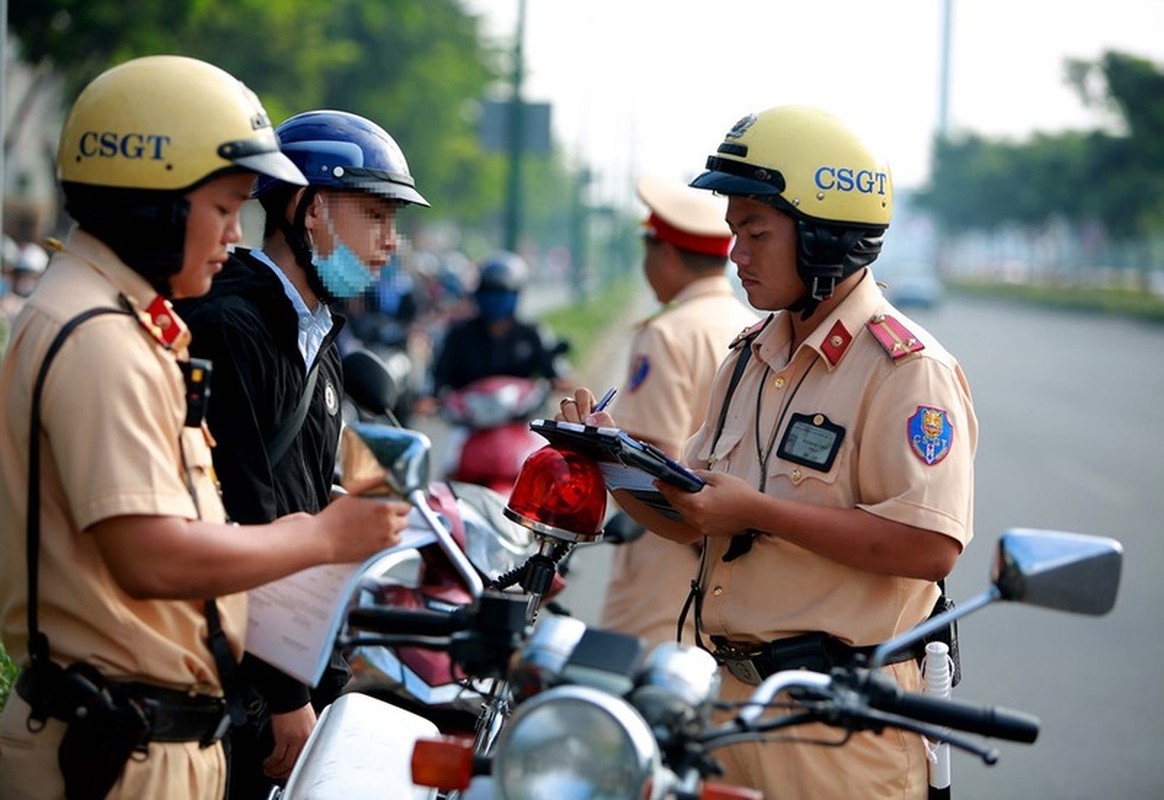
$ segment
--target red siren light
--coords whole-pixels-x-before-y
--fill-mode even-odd
[[[505,509],[506,516],[537,533],[572,542],[595,541],[601,538],[602,524],[605,517],[607,493],[601,470],[595,461],[576,452],[547,445],[531,454],[523,464]]]

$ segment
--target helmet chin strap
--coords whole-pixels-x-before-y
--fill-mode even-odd
[[[803,270],[798,270],[808,291],[786,308],[791,312],[800,312],[802,321],[810,318],[821,302],[831,297],[835,291],[837,279],[831,276],[827,277],[816,275],[809,279],[804,276]]]
[[[801,313],[801,319],[806,320],[814,313],[821,302],[829,298],[835,292],[837,283],[853,272],[861,265],[854,262],[850,255],[866,233],[862,230],[831,227],[797,219],[797,272],[806,289],[806,293],[789,306],[788,310]]]
[[[314,262],[314,250],[305,226],[306,214],[318,190],[309,186],[304,192],[296,208],[293,221],[289,221],[283,216],[278,217],[278,226],[293,254],[296,262],[304,271],[309,287],[323,303],[332,303],[336,299],[327,289],[320,278]]]

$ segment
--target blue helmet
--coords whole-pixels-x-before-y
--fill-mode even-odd
[[[497,291],[518,292],[523,288],[528,277],[529,269],[524,259],[516,253],[505,251],[496,251],[480,262],[478,280],[476,291]]]
[[[286,120],[275,130],[282,151],[302,171],[310,186],[329,189],[362,191],[400,202],[430,206],[429,202],[417,191],[403,152],[393,138],[377,124],[361,116],[338,110],[318,110],[301,113]],[[254,191],[255,197],[260,197],[285,184],[269,177],[261,176]]]

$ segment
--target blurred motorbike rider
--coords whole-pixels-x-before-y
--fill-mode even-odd
[[[651,530],[679,542],[703,542],[703,562],[692,599],[699,637],[721,663],[721,701],[744,702],[759,681],[778,670],[805,668],[825,672],[914,627],[931,613],[941,594],[939,586],[972,536],[973,467],[978,431],[969,386],[957,361],[934,337],[888,303],[867,267],[877,257],[893,208],[889,167],[845,124],[831,114],[806,106],[782,106],[746,116],[733,126],[692,186],[728,196],[726,219],[736,239],[730,252],[752,307],[774,312],[733,343],[734,353],[718,369],[704,425],[686,444],[683,460],[708,482],[696,494],[659,486],[683,520],[675,523],[619,491],[620,505]],[[820,724],[792,729],[791,740],[733,745],[719,752],[728,782],[759,788],[767,798],[924,798],[927,794],[927,756],[921,737],[903,731],[859,732],[840,745],[835,732]],[[580,388],[562,410],[562,418],[614,425],[609,413],[592,414],[593,392]],[[916,653],[905,653],[884,671],[906,690],[919,689]]]
[[[0,374],[0,552],[0,631],[9,654],[23,669],[0,717],[0,783],[5,798],[222,798],[228,777],[221,737],[230,721],[243,719],[234,666],[244,647],[246,590],[316,564],[356,562],[398,541],[409,506],[347,497],[320,512],[242,528],[227,525],[212,469],[212,440],[203,422],[205,365],[188,359],[189,330],[168,300],[205,294],[240,235],[239,212],[259,174],[302,185],[302,173],[284,156],[258,97],[228,73],[203,61],[177,56],[151,56],[125,62],[102,73],[82,91],[63,123],[57,168],[68,211],[77,223],[25,305]]]
[[[372,283],[397,248],[396,215],[406,204],[430,205],[417,190],[402,150],[383,128],[362,116],[337,110],[313,110],[293,116],[275,129],[281,148],[307,178],[307,187],[269,175],[260,179],[254,191],[266,215],[261,249],[238,248],[226,263],[209,294],[178,304],[194,335],[192,354],[213,360],[209,425],[219,443],[213,458],[229,518],[245,524],[266,522],[292,512],[316,513],[329,502],[341,423],[342,369],[336,337],[345,320],[328,303],[361,295]],[[333,700],[349,676],[339,656],[315,691],[249,654],[242,662],[243,681],[254,693],[249,724],[231,732],[231,797],[264,797],[272,779],[286,779],[314,724],[317,711]]]
[[[438,397],[445,389],[457,390],[483,377],[503,375],[526,378],[548,378],[556,387],[565,388],[570,385],[561,373],[547,336],[538,325],[518,319],[517,310],[520,294],[528,279],[529,269],[524,259],[512,252],[498,251],[485,258],[478,266],[478,281],[474,294],[477,313],[471,317],[451,324],[440,345],[433,368],[433,394]]]

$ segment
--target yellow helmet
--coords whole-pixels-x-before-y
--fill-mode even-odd
[[[796,105],[775,107],[743,118],[734,125],[692,186],[713,190],[726,195],[745,195],[771,202],[796,217],[851,226],[887,227],[892,214],[892,180],[888,165],[836,116],[817,108]]]
[[[708,157],[705,171],[691,183],[693,187],[712,190],[724,195],[750,197],[770,204],[797,219],[797,270],[808,292],[791,308],[810,316],[818,303],[832,294],[838,281],[873,261],[880,252],[882,236],[892,217],[892,180],[888,165],[836,116],[814,107],[791,105],[772,108],[740,119],[726,135],[716,154]]]
[[[281,151],[269,118],[256,95],[236,78],[214,65],[190,57],[158,55],[133,59],[105,71],[86,86],[73,105],[63,126],[57,158],[58,176],[62,183],[125,189],[169,191],[186,190],[225,169],[241,168],[299,185],[307,184],[301,172]]]

